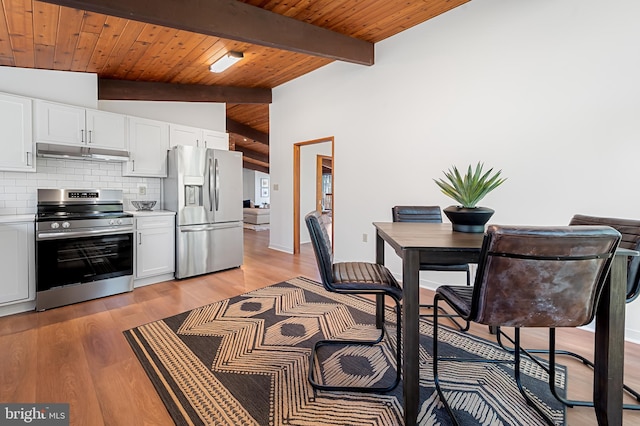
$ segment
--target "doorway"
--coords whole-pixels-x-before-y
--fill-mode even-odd
[[[302,148],[307,146],[323,144],[328,144],[330,153],[323,156],[331,160],[330,179],[331,208],[332,222],[335,221],[334,182],[334,137],[328,137],[319,139],[301,142],[294,144],[294,183],[293,194],[294,198],[293,203],[293,239],[293,250],[294,254],[300,253],[301,233],[301,191],[304,189],[305,193],[318,194],[317,188],[318,182],[317,177],[314,178],[315,186],[311,187],[306,186],[302,189],[302,180],[301,176],[302,170]],[[314,208],[318,210],[317,195],[315,195],[316,200]],[[317,166],[315,166],[313,172],[314,176],[317,176]],[[314,155],[314,163],[317,164],[316,161],[317,156]],[[332,235],[334,227],[332,225]]]

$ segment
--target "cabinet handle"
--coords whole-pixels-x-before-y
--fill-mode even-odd
[[[139,237],[138,241],[138,245],[142,245],[142,234],[140,233],[137,234],[139,235],[138,239]]]
[[[84,137],[84,131],[85,130],[81,129],[81,143],[84,143],[85,142]]]
[[[88,132],[88,143],[92,143],[92,132],[90,129]]]
[[[32,166],[32,153],[30,152],[26,152],[26,165],[28,166]]]
[[[135,160],[133,159],[131,160],[132,166],[132,171],[135,171]]]
[[[200,143],[198,139],[196,139],[196,146],[199,147],[200,147]]]

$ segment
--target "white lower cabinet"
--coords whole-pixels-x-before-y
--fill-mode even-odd
[[[35,253],[34,226],[33,217],[29,220],[13,222],[0,221],[0,271],[2,271],[2,278],[0,282],[0,316],[29,310],[34,308],[35,292]]]
[[[145,213],[135,212],[136,232],[136,257],[135,264],[134,287],[138,287],[154,283],[173,279],[175,267],[175,212],[151,212]]]

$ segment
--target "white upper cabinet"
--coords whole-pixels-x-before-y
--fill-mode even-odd
[[[92,147],[127,151],[126,136],[126,116],[119,114],[87,109],[86,114],[87,146]]]
[[[34,143],[32,135],[32,103],[31,99],[22,97],[4,94],[0,93],[0,128],[2,132],[2,137],[0,137],[0,170],[9,171],[20,171],[35,172]]]
[[[203,137],[206,147],[215,149],[224,150],[229,150],[229,137],[228,133],[215,131],[211,130],[203,130]]]
[[[178,145],[182,145],[198,147],[204,147],[203,135],[202,134],[202,129],[174,124],[170,124],[170,148]]]
[[[35,100],[35,123],[36,141],[56,144],[75,145],[84,145],[85,117],[85,109],[81,108],[48,102],[47,101]]]
[[[221,149],[228,150],[228,137],[227,133],[210,130],[175,124],[170,124],[170,146],[171,148],[178,145],[183,145],[208,148]]]
[[[164,122],[135,117],[127,117],[128,129],[128,136],[130,161],[123,163],[123,176],[167,177],[167,152],[169,148],[169,125]]]
[[[89,147],[107,149],[127,150],[125,120],[124,115],[61,104],[36,99],[35,103],[36,141],[46,143]]]

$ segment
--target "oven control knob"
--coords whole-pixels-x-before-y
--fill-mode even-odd
[[[70,227],[70,223],[68,222],[63,222],[62,225],[63,229],[64,227],[65,229]]]
[[[60,223],[54,222],[52,223],[51,224],[51,228],[54,229],[58,229],[60,225],[58,224]]]
[[[115,220],[114,219],[110,219],[108,222],[109,225],[113,225],[115,224]]]
[[[122,219],[117,219],[117,223],[118,225],[122,225],[123,222]]]

